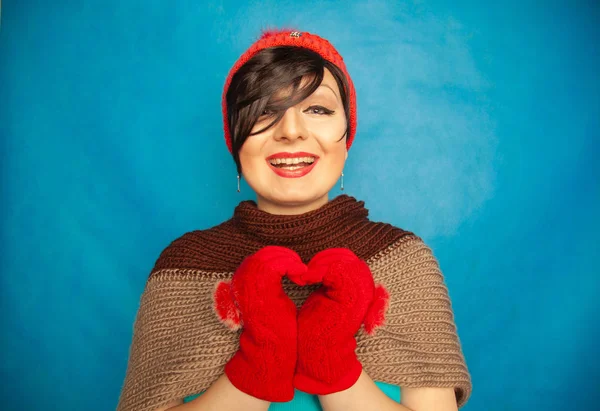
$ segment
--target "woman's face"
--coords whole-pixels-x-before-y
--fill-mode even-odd
[[[267,130],[255,135],[249,136],[241,148],[239,154],[242,171],[244,178],[256,193],[258,208],[273,214],[298,214],[316,209],[328,202],[328,193],[338,180],[342,172],[347,155],[345,131],[347,126],[346,118],[337,83],[329,70],[325,69],[323,81],[314,93],[298,104],[289,108],[280,121]],[[270,123],[273,119],[265,115],[256,122],[252,132],[260,130]],[[281,89],[281,93],[290,92]]]

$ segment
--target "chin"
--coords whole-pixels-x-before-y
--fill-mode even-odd
[[[305,205],[321,200],[328,195],[329,191],[324,188],[313,187],[296,187],[288,189],[283,188],[276,191],[272,191],[270,196],[268,197],[270,201],[284,205],[294,206]]]

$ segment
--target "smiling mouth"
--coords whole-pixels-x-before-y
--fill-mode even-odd
[[[315,157],[298,157],[296,158],[277,158],[269,160],[269,162],[272,166],[282,170],[287,170],[291,171],[301,169],[308,166],[312,165],[315,161]]]
[[[272,158],[267,160],[267,163],[273,172],[279,176],[285,178],[300,178],[310,173],[314,168],[319,159],[318,157],[308,156],[302,157],[288,157]]]

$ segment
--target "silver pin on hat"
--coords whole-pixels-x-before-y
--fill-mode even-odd
[[[301,37],[302,33],[298,31],[293,31],[290,33],[290,37],[292,37],[296,38]]]

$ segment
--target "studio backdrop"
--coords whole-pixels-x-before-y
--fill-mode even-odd
[[[345,193],[365,201],[372,220],[389,222],[422,237],[438,258],[450,292],[458,331],[474,387],[465,411],[595,409],[600,401],[598,270],[600,189],[598,157],[600,147],[599,14],[598,2],[474,1],[247,1],[153,0],[57,1],[7,0],[1,3],[0,50],[1,284],[0,408],[7,410],[114,410],[124,379],[136,311],[146,280],[160,252],[176,238],[191,230],[208,228],[230,218],[237,203],[255,196],[245,183],[237,193],[236,168],[224,144],[220,97],[228,69],[265,28],[286,27],[316,33],[330,40],[342,54],[357,89],[358,129],[344,173]],[[342,193],[337,185],[330,198]]]

